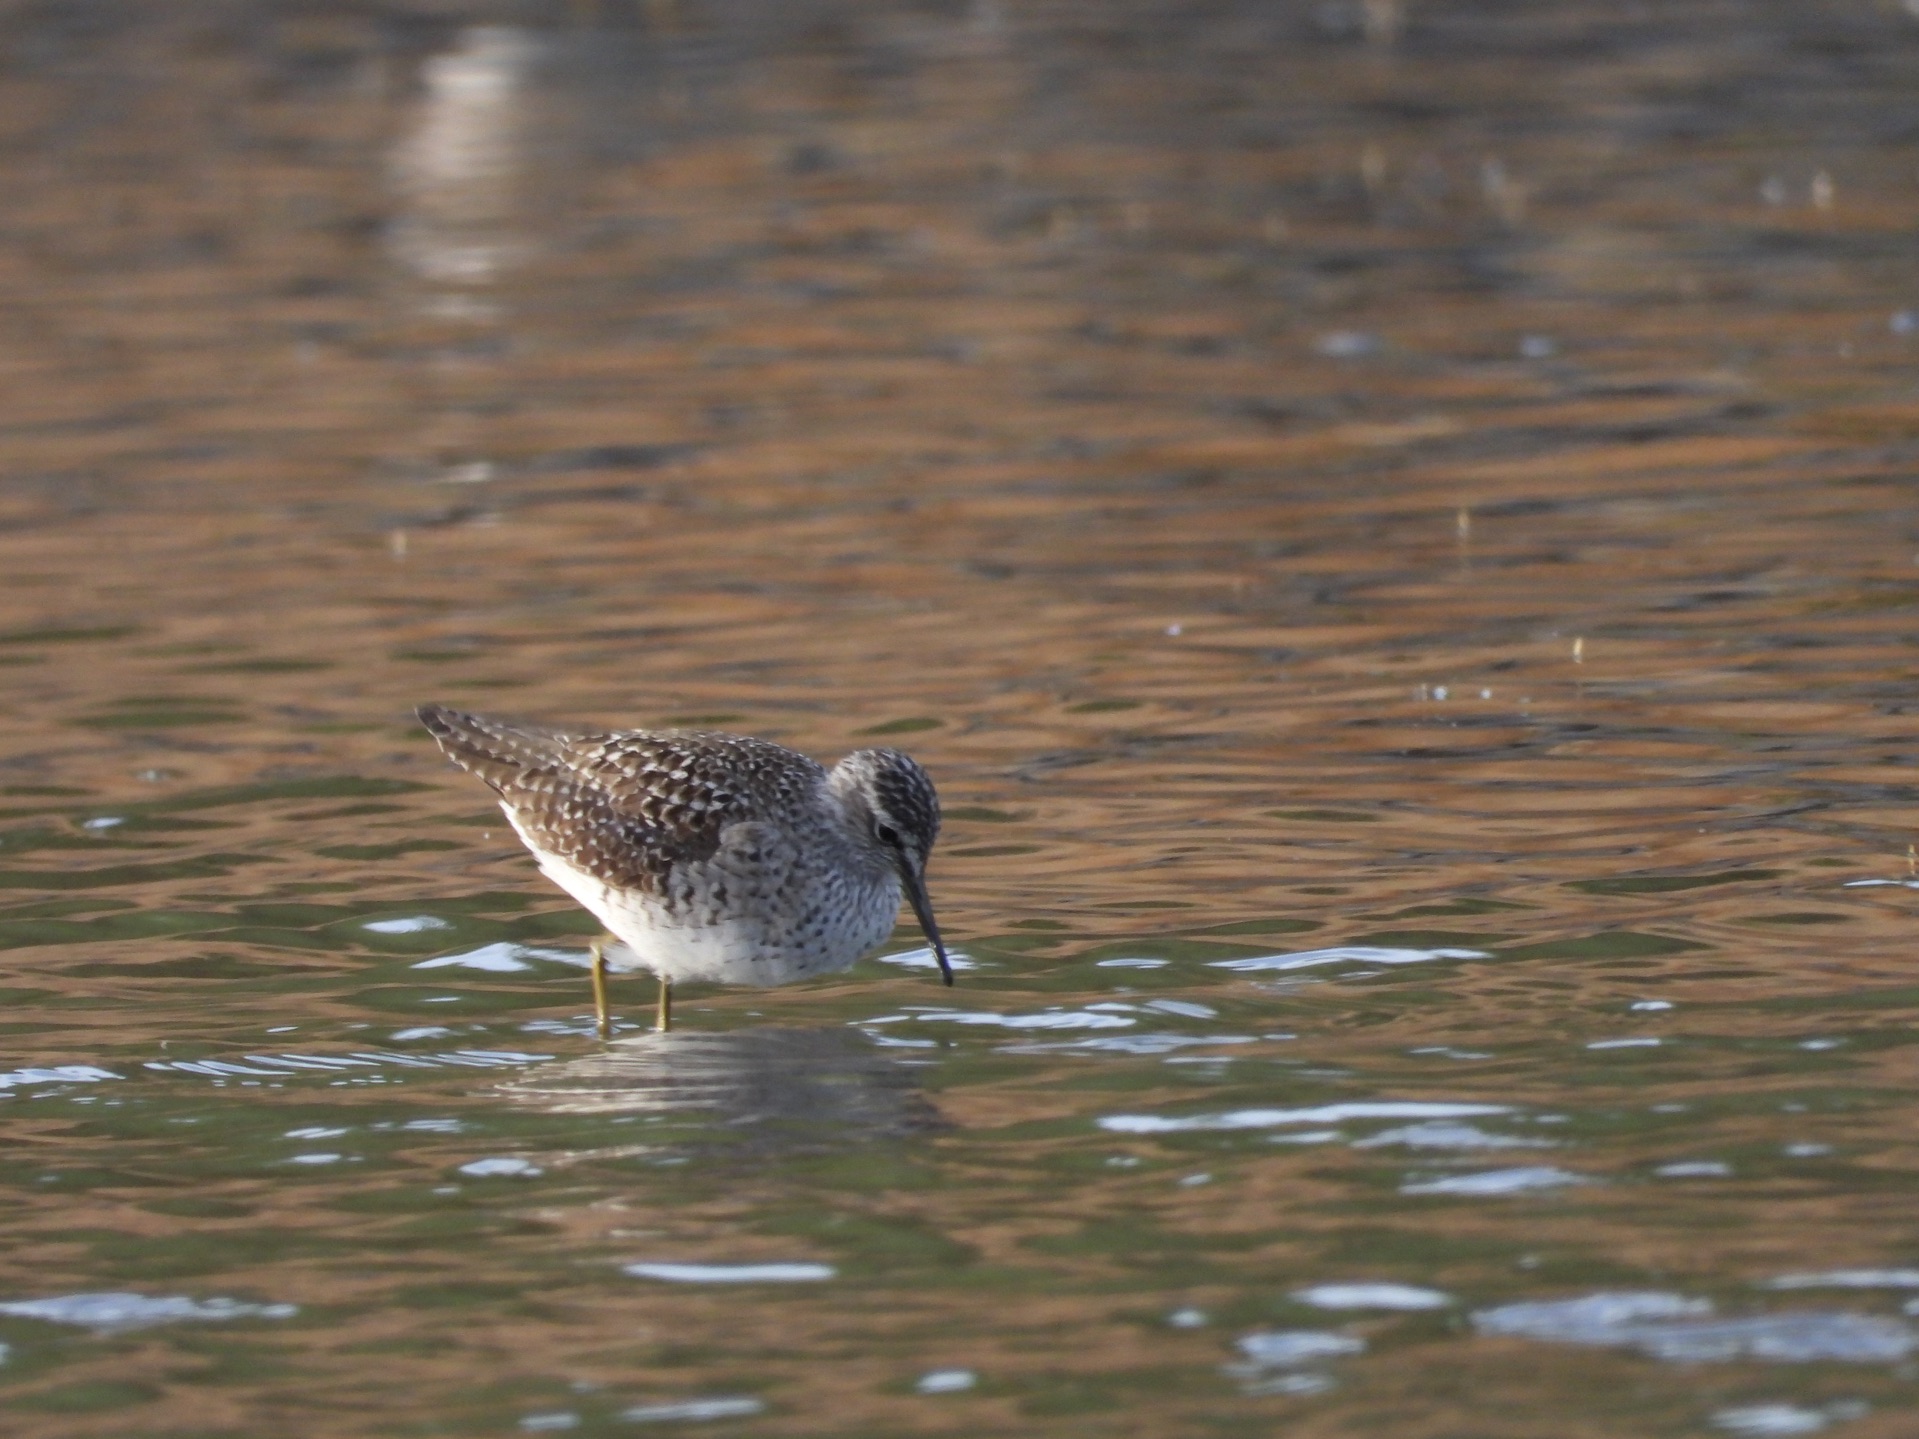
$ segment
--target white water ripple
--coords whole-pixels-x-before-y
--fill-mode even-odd
[[[1299,1125],[1326,1125],[1366,1119],[1446,1119],[1480,1117],[1512,1113],[1510,1106],[1486,1104],[1409,1101],[1355,1101],[1318,1106],[1294,1108],[1248,1109],[1186,1116],[1114,1115],[1098,1118],[1098,1127],[1110,1132],[1143,1134],[1271,1128]]]
[[[85,1083],[121,1079],[120,1075],[92,1065],[72,1064],[47,1067],[30,1067],[12,1071],[0,1072],[0,1089],[39,1084]]]
[[[299,1312],[293,1304],[256,1304],[221,1297],[199,1300],[184,1296],[149,1296],[128,1292],[93,1292],[0,1303],[0,1314],[90,1329],[99,1332],[119,1332],[178,1322],[219,1322],[252,1318],[282,1319]]]
[[[638,1262],[624,1265],[623,1272],[631,1276],[676,1283],[785,1283],[822,1281],[835,1277],[837,1271],[831,1265],[803,1262],[780,1262],[730,1265],[658,1262]]]
[[[1522,1167],[1460,1175],[1407,1183],[1401,1186],[1400,1192],[1409,1195],[1474,1197],[1501,1197],[1594,1183],[1588,1176],[1550,1166],[1527,1166]]]
[[[1396,966],[1444,960],[1482,959],[1491,957],[1490,952],[1463,948],[1424,949],[1370,946],[1340,946],[1322,949],[1210,962],[1208,966],[1238,972],[1290,971],[1334,964],[1351,963]]]
[[[1473,1325],[1481,1333],[1580,1345],[1632,1348],[1660,1360],[1689,1363],[1748,1359],[1781,1362],[1899,1363],[1915,1350],[1914,1332],[1900,1320],[1834,1311],[1800,1311],[1727,1319],[1715,1317],[1712,1302],[1663,1292],[1601,1292],[1573,1299],[1516,1303],[1474,1312]]]
[[[1393,1312],[1418,1312],[1450,1307],[1454,1302],[1452,1296],[1438,1290],[1388,1282],[1357,1282],[1320,1284],[1292,1292],[1289,1297],[1300,1303],[1327,1310],[1377,1310]]]

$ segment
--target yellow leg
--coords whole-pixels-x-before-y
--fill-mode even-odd
[[[664,1033],[671,1030],[671,981],[663,976],[659,979],[658,998],[656,1016],[656,1031]]]
[[[590,947],[591,961],[591,974],[598,1031],[601,1038],[609,1038],[611,1034],[611,1022],[607,998],[605,952],[606,936],[595,938]]]

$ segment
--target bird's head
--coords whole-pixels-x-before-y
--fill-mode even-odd
[[[940,828],[940,804],[931,778],[917,762],[902,752],[885,748],[862,749],[843,758],[830,778],[861,838],[875,848],[896,870],[916,916],[936,956],[945,984],[953,984],[952,970],[925,890],[925,871]]]

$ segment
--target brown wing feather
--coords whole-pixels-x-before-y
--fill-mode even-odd
[[[560,732],[543,727],[504,721],[431,704],[420,706],[415,713],[449,757],[499,791],[527,772],[548,768],[562,761],[567,737]]]
[[[574,735],[540,726],[497,720],[436,706],[422,706],[418,715],[449,757],[493,787],[532,842],[607,883],[662,893],[674,865],[712,858],[728,825],[747,820],[776,820],[808,802],[826,774],[816,762],[770,742],[716,733],[635,731]]]

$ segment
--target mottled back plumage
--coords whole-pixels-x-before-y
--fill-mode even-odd
[[[419,716],[450,756],[493,788],[531,842],[607,884],[664,893],[673,866],[712,859],[728,826],[743,821],[764,821],[789,814],[821,786],[828,773],[818,762],[766,740],[696,731],[572,733],[425,705]]]

